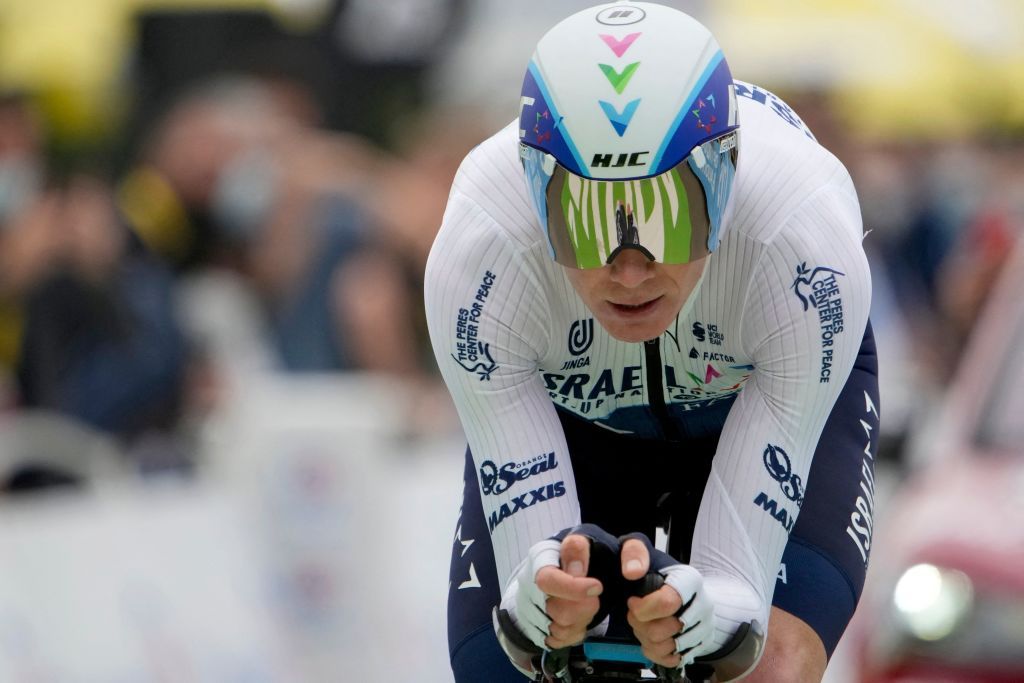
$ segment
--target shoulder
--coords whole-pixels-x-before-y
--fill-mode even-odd
[[[526,340],[530,348],[543,344],[546,332],[533,326],[534,321],[546,321],[549,295],[557,267],[547,256],[547,245],[527,194],[522,168],[518,159],[517,130],[511,125],[477,146],[463,161],[454,180],[443,220],[428,257],[424,278],[424,293],[428,323],[432,330],[450,330],[458,327],[460,315],[477,310],[482,318],[473,322],[483,330],[489,325],[495,326],[488,341],[498,348],[519,348],[518,342],[503,342],[499,337],[511,331]]]
[[[441,231],[451,230],[469,214],[476,213],[486,217],[491,229],[501,233],[501,237],[524,249],[534,246],[542,238],[528,193],[522,167],[518,155],[518,122],[513,122],[474,148],[463,161],[453,180],[448,206]]]
[[[826,218],[857,225],[848,225],[859,243],[861,229],[858,202],[853,183],[847,170],[837,158],[814,138],[813,134],[795,111],[780,98],[762,87],[737,80],[741,143],[737,174],[732,224],[737,231],[759,242],[771,242],[793,224],[792,217],[807,209],[810,204],[835,204],[836,212]]]
[[[449,283],[457,273],[464,270],[475,271],[480,263],[505,269],[532,270],[530,265],[545,248],[543,236],[526,190],[526,184],[518,157],[517,123],[512,123],[475,147],[462,162],[454,178],[442,223],[435,238],[428,260],[425,285],[429,289],[437,285],[438,279]]]

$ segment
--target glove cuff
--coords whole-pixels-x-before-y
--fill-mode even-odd
[[[497,607],[492,610],[492,624],[500,646],[516,669],[532,680],[536,680],[538,674],[541,670],[540,659],[543,651],[531,642],[518,628],[508,611]]]

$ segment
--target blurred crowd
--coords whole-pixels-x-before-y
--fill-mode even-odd
[[[449,182],[461,158],[484,135],[470,115],[454,116],[410,105],[400,129],[358,134],[360,106],[380,106],[381,92],[349,98],[355,114],[340,117],[309,79],[234,67],[183,81],[158,109],[144,102],[145,115],[107,147],[125,151],[123,160],[96,153],[69,160],[54,156],[46,116],[32,91],[0,92],[0,404],[6,416],[33,411],[61,415],[112,436],[140,471],[188,470],[195,465],[195,430],[238,392],[237,379],[253,373],[368,373],[400,382],[410,398],[405,433],[452,432],[454,418],[436,373],[426,334],[420,285],[426,258],[445,206]],[[6,463],[9,476],[0,486],[17,491],[64,481],[65,475]]]
[[[230,398],[232,378],[247,372],[320,373],[365,372],[395,378],[411,388],[414,430],[457,430],[434,366],[423,319],[421,281],[427,254],[442,217],[450,181],[463,155],[503,122],[467,109],[446,109],[424,98],[386,135],[375,135],[336,115],[307,80],[258,69],[238,69],[190,80],[110,146],[129,150],[118,163],[53,163],[47,121],[32,92],[12,91],[0,95],[0,400],[7,414],[38,409],[62,414],[115,437],[140,469],[190,468],[194,455],[191,431]],[[875,281],[875,329],[883,349],[883,381],[897,458],[900,421],[911,419],[920,390],[940,388],[952,373],[966,336],[1009,247],[1024,232],[1024,143],[1007,135],[942,141],[850,139],[820,93],[794,93],[792,104],[851,170],[860,193]],[[28,489],[57,475],[17,472],[0,485]],[[349,105],[358,110],[364,98],[351,95]]]

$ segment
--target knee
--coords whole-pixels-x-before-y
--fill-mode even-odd
[[[489,623],[472,634],[454,648],[450,654],[452,669],[456,683],[478,683],[485,681],[492,683],[522,683],[526,680],[523,675],[516,670],[500,647]]]

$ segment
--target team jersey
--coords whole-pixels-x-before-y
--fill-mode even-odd
[[[700,571],[716,607],[716,646],[724,643],[740,623],[754,619],[766,625],[780,558],[800,509],[814,450],[830,411],[852,367],[866,325],[871,292],[858,199],[848,172],[783,101],[760,87],[737,81],[740,130],[738,165],[727,227],[719,248],[707,258],[701,282],[668,330],[646,343],[624,343],[606,333],[569,284],[564,268],[552,261],[548,241],[533,210],[518,156],[518,122],[514,122],[470,152],[458,171],[426,271],[425,296],[432,345],[473,453],[500,583],[504,587],[533,544],[581,522],[571,462],[587,453],[568,453],[556,409],[567,411],[613,432],[678,442],[684,458],[686,439],[718,432],[720,439],[695,526],[690,563]],[[632,468],[630,452],[622,452],[622,468]]]

